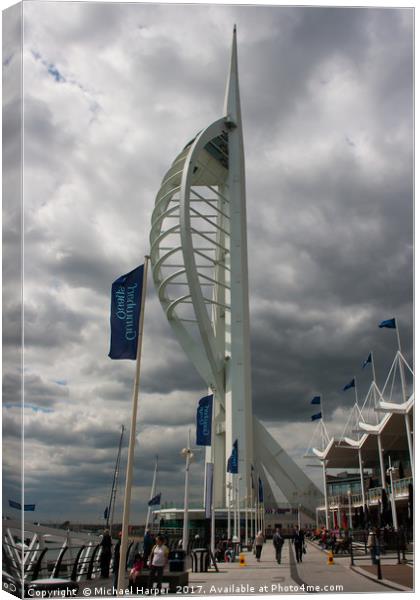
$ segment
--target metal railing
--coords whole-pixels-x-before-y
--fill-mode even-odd
[[[363,566],[369,564],[377,567],[376,574],[378,580],[382,579],[382,561],[386,560],[386,564],[404,564],[412,562],[412,552],[409,548],[406,536],[404,531],[390,532],[383,529],[379,535],[375,537],[373,546],[369,547],[368,531],[360,532],[363,538],[362,540],[360,536],[358,542],[354,534],[350,540],[350,557],[352,566]]]
[[[413,482],[413,477],[407,477],[405,478],[394,480],[394,491],[396,499],[408,498],[409,494],[409,487]],[[330,510],[339,508],[343,510],[347,510],[349,505],[349,499],[348,494],[336,494],[327,497]],[[376,487],[367,490],[365,495],[368,505],[377,505],[382,499],[382,487]],[[362,492],[350,494],[350,502],[352,507],[359,507],[363,506],[363,501]],[[391,495],[391,488],[388,484],[386,490],[388,497]],[[322,509],[324,507],[318,507],[318,510]]]
[[[95,579],[100,576],[100,545],[95,543],[77,546],[54,546],[30,548],[23,550],[5,539],[3,543],[3,567],[6,572],[20,581],[22,577],[26,583],[41,578],[60,578],[75,581]]]

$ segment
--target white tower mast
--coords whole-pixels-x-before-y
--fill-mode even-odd
[[[271,475],[289,501],[300,502],[308,514],[314,513],[321,493],[260,423],[252,416],[250,338],[244,155],[239,91],[236,31],[235,26],[223,116],[199,132],[176,157],[164,178],[156,198],[150,235],[152,272],[159,299],[178,340],[207,387],[214,394],[214,407],[212,445],[206,448],[206,463],[214,463],[214,506],[225,509],[228,502],[228,483],[234,483],[231,475],[226,476],[226,464],[234,443],[238,439],[238,478],[241,482],[240,498],[251,498],[251,465],[257,467],[264,486],[266,506],[275,501],[265,470]]]
[[[247,232],[243,138],[239,89],[236,31],[234,27],[230,67],[225,100],[225,115],[228,126],[229,156],[229,172],[227,182],[227,195],[230,206],[231,223],[230,232],[230,250],[226,261],[230,271],[230,300],[231,312],[227,315],[226,330],[226,355],[229,359],[226,366],[226,447],[231,450],[234,440],[238,440],[239,459],[238,466],[240,486],[239,498],[247,498],[250,494],[250,476],[253,459],[253,441],[252,418],[250,337],[247,242]]]

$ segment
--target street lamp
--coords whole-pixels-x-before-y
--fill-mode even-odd
[[[188,443],[187,447],[182,449],[180,454],[184,457],[186,462],[185,467],[185,477],[184,500],[184,508],[183,531],[182,546],[184,551],[187,551],[188,547],[188,506],[189,484],[189,473],[190,463],[193,459],[194,455],[190,447],[190,429],[188,432]]]
[[[391,458],[389,455],[389,468],[387,469],[387,473],[388,473],[390,478],[391,498],[391,504],[393,523],[394,530],[397,531],[398,527],[396,507],[395,500],[394,487],[393,478],[393,474],[396,469],[391,465]]]
[[[349,528],[351,531],[353,527],[352,522],[352,513],[351,494],[351,489],[349,488],[347,492],[348,498],[348,506],[349,524]]]

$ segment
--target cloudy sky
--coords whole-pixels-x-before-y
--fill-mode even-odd
[[[339,390],[356,374],[361,398],[367,391],[371,375],[360,365],[373,349],[379,382],[383,382],[396,350],[394,331],[378,329],[380,319],[398,317],[404,354],[412,362],[413,98],[413,13],[410,9],[266,7],[209,5],[190,6],[36,2],[24,4],[25,240],[25,502],[36,502],[39,519],[100,520],[109,494],[121,423],[128,427],[134,362],[108,359],[110,282],[137,266],[147,252],[151,213],[162,178],[176,154],[201,128],[221,116],[233,24],[237,23],[241,93],[246,155],[253,398],[254,412],[299,463],[312,431],[310,398],[322,392],[326,424],[333,433],[342,430],[355,396]],[[159,486],[166,501],[182,501],[183,461],[179,453],[193,424],[197,400],[207,391],[171,333],[151,283],[148,289],[132,516],[133,522],[141,520],[150,491],[155,454],[160,460]],[[6,297],[4,336],[4,440],[17,459],[19,373],[14,350],[19,312],[14,299]],[[11,42],[18,31],[12,17],[6,28],[5,74],[15,72],[20,57]],[[16,151],[16,129],[5,127],[6,165],[12,174]],[[192,470],[193,502],[202,498],[202,452]],[[5,498],[16,493],[17,464],[6,469]],[[16,224],[16,211],[5,211],[4,222],[10,231]],[[6,256],[15,254],[14,238],[5,236]],[[7,273],[6,292],[17,284],[11,268]],[[5,95],[6,111],[17,101],[11,92]],[[320,473],[306,469],[317,481]]]

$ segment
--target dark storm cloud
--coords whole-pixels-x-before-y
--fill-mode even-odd
[[[25,374],[24,379],[24,392],[25,396],[24,401],[25,405],[43,408],[47,408],[68,397],[68,388],[55,382],[45,381],[40,376],[32,374]],[[16,405],[19,401],[22,383],[20,372],[9,373],[5,372],[3,379],[3,399],[5,404]]]
[[[352,392],[339,392],[354,374],[360,377],[360,395],[369,385],[369,372],[359,370],[370,349],[375,352],[378,381],[383,381],[396,349],[394,332],[377,329],[378,321],[397,315],[405,354],[412,359],[412,21],[408,10],[226,6],[117,5],[34,3],[26,7],[26,227],[26,358],[32,379],[28,388],[32,401],[54,413],[26,413],[28,490],[48,515],[59,503],[63,514],[101,516],[103,499],[108,497],[118,439],[118,422],[128,425],[134,364],[108,360],[109,292],[112,280],[140,263],[148,247],[148,231],[154,198],[162,177],[176,154],[195,133],[221,114],[232,24],[238,23],[239,61],[246,155],[253,396],[255,414],[275,427],[303,428],[285,447],[297,457],[305,443],[312,394],[323,393],[325,411],[343,418],[355,399]],[[149,283],[142,372],[142,402],[135,475],[141,513],[150,490],[155,454],[159,454],[167,499],[176,501],[182,497],[182,461],[179,454],[204,387],[173,335]],[[6,343],[13,343],[20,310],[7,301]],[[202,499],[201,465],[192,479],[193,498]],[[19,382],[8,368],[6,390],[11,397]],[[52,65],[67,81],[57,81],[44,65]],[[48,469],[46,449],[56,457]],[[19,423],[6,412],[13,432]],[[8,221],[18,228],[20,219],[15,215]],[[34,49],[46,64],[33,56]],[[66,386],[53,383],[64,378]]]
[[[43,293],[36,302],[28,301],[25,306],[25,345],[29,346],[44,346],[48,348],[81,341],[81,332],[87,321],[87,316],[68,308],[63,305],[63,298],[58,294],[54,295],[47,293]]]

